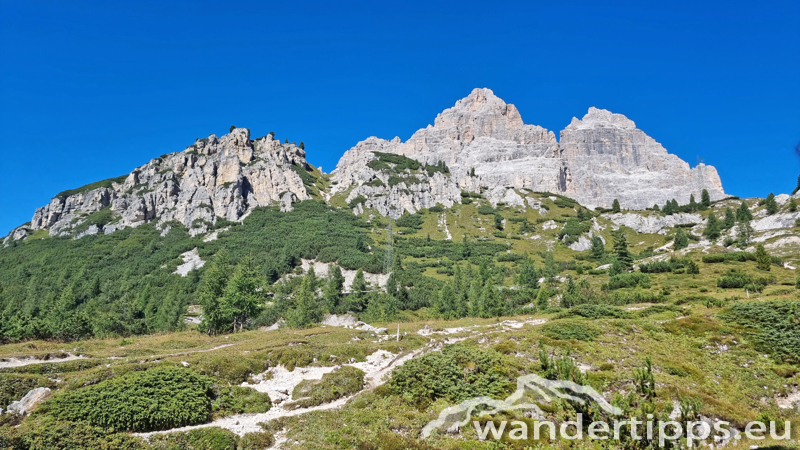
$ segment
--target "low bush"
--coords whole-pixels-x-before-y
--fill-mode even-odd
[[[230,431],[215,427],[208,427],[182,432],[171,433],[152,436],[150,442],[152,448],[162,450],[184,449],[201,450],[224,450],[241,448],[237,444],[238,439],[237,435]]]
[[[444,347],[440,352],[433,352],[409,361],[394,371],[389,385],[393,392],[408,401],[420,404],[430,402],[440,398],[445,398],[452,402],[459,402],[470,398],[482,396],[497,397],[506,392],[511,384],[511,376],[504,368],[502,355],[494,350],[486,350],[474,348],[459,344]]]
[[[745,326],[754,330],[752,342],[758,350],[771,354],[778,361],[789,364],[800,364],[800,302],[796,301],[777,300],[764,302],[736,302],[727,311],[720,315],[723,320]]]
[[[76,390],[57,393],[51,400],[43,403],[36,413],[67,421],[85,421],[92,425],[119,430],[132,431],[150,431],[167,429],[202,423],[209,420],[212,403],[212,391],[213,379],[182,368],[157,368],[142,372],[131,372],[114,379],[103,381],[97,384]]]
[[[570,340],[591,341],[602,334],[601,330],[595,326],[587,322],[571,321],[557,321],[545,323],[542,327],[542,331],[544,335],[552,339],[559,340]]]
[[[272,405],[269,395],[265,393],[259,392],[252,388],[237,386],[224,386],[214,390],[215,399],[212,403],[212,411],[215,417],[221,417],[236,414],[263,413],[268,411]]]
[[[318,381],[306,380],[297,385],[292,394],[292,399],[298,400],[289,405],[292,408],[304,408],[324,404],[358,392],[363,388],[365,374],[362,370],[349,366],[342,366],[342,367],[330,373],[323,375],[322,379]]]
[[[650,288],[651,284],[650,279],[648,274],[639,272],[633,272],[631,273],[622,273],[610,277],[608,283],[602,286],[608,290],[613,290],[623,288],[630,288],[635,287]]]

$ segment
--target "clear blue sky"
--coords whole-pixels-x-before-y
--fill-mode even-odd
[[[330,172],[343,152],[367,136],[408,138],[414,131],[432,122],[436,114],[477,87],[488,87],[507,102],[516,104],[525,120],[557,132],[592,105],[625,114],[669,150],[695,165],[698,156],[719,169],[726,192],[742,197],[792,191],[800,168],[792,148],[800,139],[800,7],[797,0],[758,2],[727,1],[617,2],[543,1],[505,2],[301,2],[176,1],[66,2],[0,0],[0,212],[0,235],[29,220],[35,209],[61,190],[122,174],[160,154],[179,150],[210,133],[225,134],[231,124],[248,127],[258,136],[273,130],[280,140],[305,141],[309,161]]]

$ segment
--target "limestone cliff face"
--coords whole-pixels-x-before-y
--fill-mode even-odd
[[[419,130],[405,143],[398,138],[388,141],[372,137],[359,143],[345,153],[333,174],[341,189],[369,181],[372,174],[364,173],[362,168],[371,158],[372,151],[401,154],[428,164],[444,161],[450,168],[452,176],[448,182],[455,183],[456,189],[475,191],[482,187],[490,190],[494,196],[509,197],[512,189],[526,189],[559,193],[576,199],[587,207],[610,207],[614,199],[618,199],[624,208],[641,209],[673,199],[686,204],[693,193],[699,200],[702,189],[707,189],[713,201],[725,196],[718,174],[713,167],[702,164],[693,168],[641,131],[625,116],[594,108],[581,120],[575,118],[561,134],[561,143],[556,140],[554,133],[536,125],[526,125],[514,105],[507,104],[488,89],[474,89],[471,94],[437,116],[433,125]],[[436,201],[447,205],[447,194],[455,189],[444,189],[440,181],[430,180],[432,192],[445,192],[435,197]],[[389,193],[373,191],[373,197]]]
[[[576,118],[561,132],[560,155],[569,172],[562,189],[564,194],[588,206],[610,206],[614,199],[618,199],[623,207],[631,209],[643,209],[657,204],[662,205],[673,198],[682,204],[688,203],[691,193],[699,200],[702,189],[707,189],[713,201],[725,197],[720,179],[714,167],[701,164],[691,170],[688,163],[671,154],[660,144],[635,126],[634,122],[620,114],[614,114],[606,110],[590,108],[588,113],[580,120]]]
[[[154,221],[161,223],[176,221],[190,228],[193,234],[204,232],[219,218],[238,220],[254,207],[280,203],[283,209],[291,208],[293,202],[310,198],[300,177],[293,166],[306,169],[305,152],[292,144],[281,144],[269,135],[254,141],[250,139],[250,130],[236,127],[230,134],[218,138],[213,135],[201,140],[181,152],[165,155],[137,168],[124,178],[110,181],[101,187],[55,197],[49,204],[36,210],[29,228],[33,230],[46,229],[52,235],[109,233],[115,230]],[[96,220],[99,214],[105,214],[105,220]]]

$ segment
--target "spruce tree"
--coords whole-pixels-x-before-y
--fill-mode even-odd
[[[670,201],[667,201],[664,206],[662,210],[662,212],[666,215],[672,215],[674,212],[672,208],[672,205]]]
[[[658,212],[662,211],[661,210],[658,204],[654,204],[653,209],[654,211]]]
[[[794,198],[791,198],[789,202],[788,210],[791,212],[796,212],[798,208],[797,205],[797,204]]]
[[[545,261],[543,274],[549,284],[555,284],[555,278],[558,274],[560,272],[559,267],[552,253],[553,252],[547,252],[545,256]]]
[[[752,237],[753,231],[752,227],[750,225],[749,221],[742,221],[737,226],[737,234],[736,238],[738,248],[744,249],[748,246]]]
[[[496,212],[494,215],[494,225],[496,229],[501,231],[504,229],[503,226],[503,216],[499,213]]]
[[[742,201],[736,213],[737,221],[742,222],[747,222],[753,219],[752,213],[750,211],[746,203]]]
[[[770,193],[767,197],[765,201],[766,210],[768,215],[772,215],[778,212],[778,206],[773,193]]]
[[[243,331],[246,321],[255,316],[262,306],[263,302],[261,291],[263,284],[252,257],[247,256],[237,266],[232,277],[226,286],[224,294],[220,302],[220,309],[223,315],[233,327],[233,331]]]
[[[701,200],[700,205],[703,210],[707,209],[711,206],[711,202],[709,193],[707,189],[703,189],[701,193]]]
[[[535,267],[534,263],[530,259],[526,259],[520,267],[520,271],[518,277],[518,284],[522,287],[530,289],[537,289],[539,286],[539,275],[538,271]]]
[[[481,317],[483,309],[482,304],[482,286],[477,279],[473,279],[470,288],[468,297],[470,304],[470,316],[477,317]]]
[[[720,223],[713,212],[709,214],[704,232],[704,234],[709,240],[713,241],[717,239],[720,235],[721,224]]]
[[[354,312],[361,312],[365,310],[366,306],[368,288],[364,277],[363,270],[359,268],[355,276],[351,286],[351,292],[348,298],[349,308]]]
[[[203,318],[200,325],[200,329],[209,334],[215,334],[225,331],[229,323],[225,318],[221,310],[220,303],[223,296],[230,277],[231,268],[226,251],[223,249],[218,252],[210,266],[206,270],[203,276],[198,292],[197,297],[200,305],[203,311]]]
[[[771,258],[762,244],[758,244],[756,248],[755,254],[756,262],[757,269],[765,271],[770,271],[771,267]]]
[[[303,280],[301,287],[295,299],[295,309],[289,316],[289,325],[294,328],[304,328],[320,321],[322,314],[316,297],[316,293],[312,289],[310,276],[306,276]]]
[[[688,247],[689,243],[689,239],[687,234],[684,229],[679,227],[674,238],[673,249],[677,251]]]
[[[504,311],[504,303],[501,294],[494,284],[490,281],[486,285],[483,292],[482,311],[482,317],[500,317]]]
[[[549,306],[549,300],[547,294],[549,292],[547,288],[541,287],[538,292],[535,303],[539,311],[546,310]]]
[[[450,283],[445,283],[439,293],[436,305],[436,313],[438,317],[446,319],[451,319],[456,317],[456,304],[457,302],[456,295]]]
[[[618,199],[614,199],[613,203],[612,204],[612,211],[613,213],[617,213],[621,212],[621,207]]]
[[[724,224],[724,228],[726,229],[730,229],[734,227],[735,226],[736,218],[734,211],[729,207],[727,207],[725,213]]]
[[[691,194],[690,197],[688,208],[689,208],[689,212],[693,212],[697,211],[699,207],[697,203],[693,194]]]
[[[614,231],[614,252],[617,259],[626,271],[631,269],[633,264],[633,257],[629,251],[626,237],[623,230]]]
[[[345,312],[341,310],[342,291],[344,286],[344,278],[338,265],[332,263],[329,267],[329,276],[328,281],[323,291],[323,298],[327,311],[332,314],[336,314]]]
[[[797,185],[793,191],[792,192],[792,196],[794,196],[799,190],[800,192],[800,176],[799,174],[797,181]]]
[[[592,258],[598,260],[602,260],[605,256],[606,252],[602,238],[598,235],[594,235],[591,240],[591,244],[592,244],[590,252]]]

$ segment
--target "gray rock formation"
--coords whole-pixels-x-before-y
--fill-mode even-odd
[[[284,211],[290,209],[293,202],[310,198],[297,169],[306,170],[305,151],[292,144],[281,144],[270,135],[254,140],[250,140],[250,131],[245,128],[236,128],[229,134],[219,138],[213,135],[199,140],[181,152],[164,155],[136,169],[125,177],[104,182],[102,186],[86,190],[79,189],[53,198],[49,204],[36,210],[30,226],[32,230],[47,229],[51,235],[74,235],[78,237],[90,234],[106,233],[156,220],[161,224],[176,221],[191,229],[192,235],[204,232],[219,218],[237,221],[255,207],[279,204]]]
[[[39,387],[28,392],[23,398],[18,401],[14,401],[8,408],[7,413],[15,413],[23,415],[32,412],[41,403],[50,398],[51,394],[51,389],[43,387]]]
[[[372,200],[378,198],[389,199],[396,208],[412,211],[432,202],[444,203],[459,201],[455,194],[458,190],[477,191],[482,187],[490,189],[493,205],[501,196],[516,206],[517,202],[510,190],[523,188],[558,193],[574,198],[586,207],[609,206],[618,198],[623,208],[640,209],[657,204],[662,205],[673,198],[687,204],[692,193],[699,199],[702,190],[707,188],[713,201],[725,196],[718,174],[713,167],[701,164],[693,168],[634,126],[634,122],[619,114],[591,107],[584,119],[573,118],[572,122],[561,134],[560,144],[553,133],[539,126],[524,124],[518,110],[497,97],[488,89],[475,89],[471,94],[437,116],[433,125],[417,131],[408,141],[403,142],[397,137],[390,141],[371,137],[346,152],[333,173],[336,192],[369,182],[377,175],[364,169],[375,151],[400,154],[431,165],[443,160],[451,170],[450,180],[426,180],[427,187],[409,199],[398,198],[391,190],[351,191],[348,200],[362,194]],[[381,214],[388,215],[390,207],[373,205]]]

